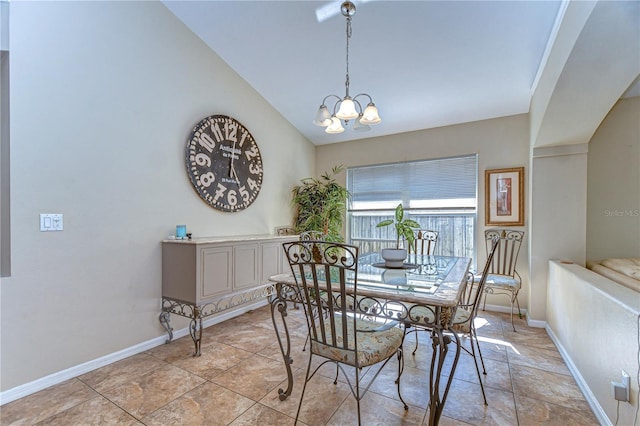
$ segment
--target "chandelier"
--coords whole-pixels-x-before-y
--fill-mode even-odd
[[[342,3],[341,8],[342,15],[346,17],[346,79],[345,84],[346,94],[343,99],[336,95],[327,95],[323,100],[321,105],[316,113],[316,117],[313,123],[319,126],[326,127],[325,132],[332,134],[337,134],[345,131],[341,119],[346,127],[349,120],[355,120],[353,127],[353,131],[366,131],[370,130],[370,125],[380,124],[381,120],[377,108],[373,102],[371,96],[365,93],[361,93],[351,98],[349,94],[349,43],[352,31],[351,26],[352,17],[356,11],[356,7],[352,2],[347,0]],[[331,114],[326,104],[328,99],[334,100],[335,99]],[[368,103],[364,110],[358,98],[368,98]]]

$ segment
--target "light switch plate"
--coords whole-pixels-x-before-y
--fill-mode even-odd
[[[53,231],[63,231],[63,214],[40,214],[40,232]]]

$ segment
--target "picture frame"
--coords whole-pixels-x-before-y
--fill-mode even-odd
[[[510,226],[524,226],[524,167],[516,167],[514,168],[492,169],[485,170],[485,225]]]

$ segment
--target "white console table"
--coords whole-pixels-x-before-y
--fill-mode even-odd
[[[170,314],[191,318],[189,330],[195,345],[194,356],[199,356],[202,333],[202,322],[204,318],[252,301],[270,296],[273,291],[273,283],[269,282],[269,277],[287,271],[289,267],[282,249],[282,243],[297,240],[298,236],[249,235],[245,236],[217,237],[176,240],[169,239],[162,241],[162,307],[159,319],[169,336],[166,343],[170,343],[173,338],[173,329],[170,325]]]

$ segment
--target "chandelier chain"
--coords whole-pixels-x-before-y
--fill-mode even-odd
[[[345,84],[346,90],[346,96],[349,97],[349,44],[352,32],[351,25],[351,16],[347,16],[346,21],[347,21],[346,26],[346,80]]]

